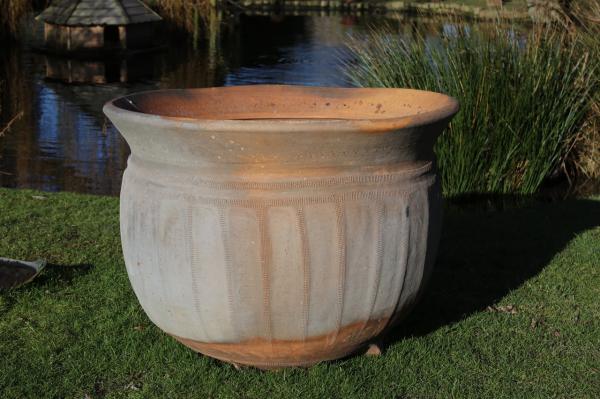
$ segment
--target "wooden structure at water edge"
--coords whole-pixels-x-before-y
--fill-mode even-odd
[[[44,38],[46,50],[62,53],[90,52],[113,53],[128,50],[148,49],[156,46],[157,36],[157,28],[163,19],[139,0],[54,0],[50,6],[36,18],[44,22]]]

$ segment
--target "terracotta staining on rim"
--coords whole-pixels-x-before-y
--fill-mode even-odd
[[[374,340],[413,305],[428,275],[439,236],[440,192],[432,146],[457,107],[454,100],[444,95],[410,90],[313,88],[274,86],[257,86],[140,93],[111,102],[104,109],[131,146],[132,153],[124,176],[121,197],[121,229],[125,262],[134,291],[153,323],[193,349],[222,360],[265,368],[304,366],[345,356]]]
[[[135,111],[174,118],[178,117],[197,120],[241,120],[264,119],[269,120],[288,119],[333,119],[344,120],[392,119],[401,116],[410,116],[450,105],[452,101],[449,97],[436,93],[406,89],[360,89],[289,86],[273,85],[254,85],[217,88],[178,90],[165,90],[150,92],[151,96],[141,93],[123,97],[128,100],[123,106]],[[411,97],[411,101],[397,101],[399,95]]]

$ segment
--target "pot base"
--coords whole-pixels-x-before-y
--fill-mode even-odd
[[[308,367],[320,362],[342,358],[366,348],[375,338],[375,341],[388,323],[388,318],[379,320],[372,320],[366,323],[360,322],[352,324],[332,333],[297,341],[291,340],[276,340],[254,339],[236,343],[206,343],[172,335],[175,339],[197,352],[237,366],[241,365],[255,367],[261,369],[270,370],[288,367]]]

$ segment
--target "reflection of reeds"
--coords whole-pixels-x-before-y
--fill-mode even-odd
[[[544,180],[561,167],[573,146],[592,106],[592,100],[599,87],[598,63],[574,41],[548,27],[535,28],[521,38],[510,28],[495,27],[490,31],[458,25],[438,42],[429,41],[420,36],[412,40],[401,39],[388,32],[373,32],[367,41],[352,40],[350,46],[355,56],[355,62],[348,66],[348,74],[355,83],[362,86],[409,87],[447,93],[459,99],[462,109],[452,122],[448,130],[438,141],[436,147],[445,193],[451,195],[473,192],[530,194],[536,191]]]
[[[23,121],[22,116],[26,113],[30,112],[33,105],[32,94],[27,81],[19,58],[16,53],[17,51],[14,46],[7,46],[0,51],[0,135],[4,135],[11,128]]]
[[[201,26],[205,25],[211,8],[211,0],[149,0],[145,1],[158,12],[165,19],[180,28],[191,34],[197,35]]]
[[[13,123],[14,123],[23,116],[23,112],[22,111],[20,112],[8,121],[8,122],[4,127],[0,126],[0,137],[4,136],[10,129]]]
[[[32,0],[0,0],[0,36],[14,36],[18,30],[20,20],[24,15],[32,10]]]
[[[219,73],[220,68],[218,66],[222,61],[217,55],[206,52],[201,52],[180,48],[177,54],[179,58],[177,62],[170,63],[168,60],[161,74],[163,83],[160,88],[171,88],[175,87],[182,88],[189,88],[219,86],[223,84],[222,78]]]
[[[13,46],[8,46],[0,51],[0,79],[3,83],[0,92],[0,120],[8,121],[16,114],[23,110],[28,106],[31,106],[32,100],[27,85],[24,71],[19,58],[17,49]]]

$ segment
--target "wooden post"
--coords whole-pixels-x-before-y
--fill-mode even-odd
[[[119,37],[120,45],[122,49],[126,49],[127,47],[127,37],[126,26],[120,26],[118,27],[119,33]]]

